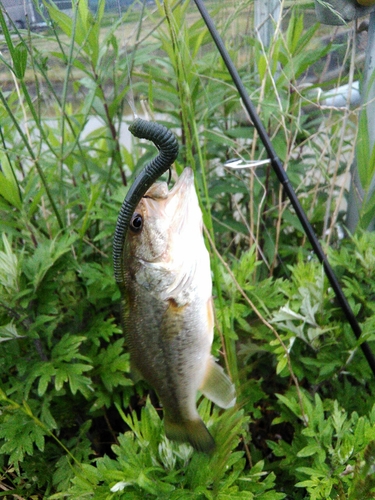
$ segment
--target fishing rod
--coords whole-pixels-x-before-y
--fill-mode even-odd
[[[354,333],[357,340],[359,340],[362,332],[359,324],[347,300],[335,274],[307,217],[299,201],[280,160],[250,98],[236,68],[204,4],[203,0],[194,0],[195,3],[221,55],[242,100],[243,104],[257,131],[267,153],[272,167],[279,181],[282,185],[301,223],[313,249],[324,269],[326,275],[330,283],[342,310]],[[374,355],[366,341],[361,344],[361,348],[370,368],[375,376],[375,359]]]

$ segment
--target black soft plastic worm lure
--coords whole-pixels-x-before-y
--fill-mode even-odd
[[[144,195],[151,186],[163,173],[167,171],[178,156],[179,147],[175,135],[168,129],[160,124],[137,118],[129,127],[130,132],[136,137],[146,139],[152,141],[159,150],[158,156],[151,160],[137,177],[127,193],[121,208],[117,221],[114,238],[113,247],[113,258],[115,279],[121,290],[123,286],[123,273],[122,269],[124,244],[127,231],[133,214],[136,207]]]

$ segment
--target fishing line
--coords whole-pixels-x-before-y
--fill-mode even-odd
[[[280,160],[277,155],[270,139],[252,103],[236,68],[202,0],[194,0],[195,3],[220,53],[241,98],[244,106],[257,131],[267,153],[274,171],[279,181],[282,185],[303,227],[313,249],[319,260],[323,266],[327,277],[330,283],[342,310],[353,331],[355,337],[359,340],[362,332],[359,324],[345,296],[336,276],[304,211],[299,201]],[[360,346],[372,372],[375,376],[375,357],[366,340]]]

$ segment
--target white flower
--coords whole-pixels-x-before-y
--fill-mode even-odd
[[[117,483],[110,489],[111,492],[115,492],[124,490],[125,487],[131,483],[123,482],[125,481],[121,481]]]

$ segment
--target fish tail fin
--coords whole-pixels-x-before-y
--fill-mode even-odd
[[[195,450],[206,453],[212,453],[214,450],[216,445],[214,440],[204,423],[199,417],[193,420],[184,421],[181,423],[177,423],[169,419],[166,414],[164,420],[165,431],[167,438],[173,440],[181,442],[189,442]]]

